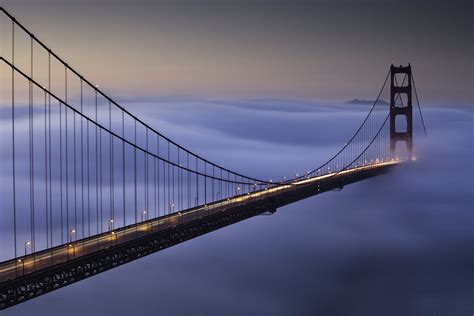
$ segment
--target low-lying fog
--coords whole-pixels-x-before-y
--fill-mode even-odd
[[[474,311],[474,244],[473,133],[474,111],[469,108],[424,107],[429,137],[421,136],[419,116],[415,120],[418,129],[414,140],[418,160],[389,174],[345,187],[341,192],[330,192],[298,202],[280,209],[272,216],[259,216],[184,243],[4,311],[3,315],[299,315],[471,315]],[[230,101],[197,100],[181,97],[170,97],[154,102],[145,100],[127,104],[130,110],[179,143],[214,161],[241,172],[267,179],[287,176],[310,169],[334,153],[352,134],[364,117],[370,106],[266,99]]]

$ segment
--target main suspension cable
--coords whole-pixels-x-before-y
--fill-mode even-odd
[[[412,78],[415,94],[416,99],[422,124],[424,130],[425,136],[429,136],[428,135],[424,119],[421,108],[418,96],[417,90],[413,73],[412,74]]]

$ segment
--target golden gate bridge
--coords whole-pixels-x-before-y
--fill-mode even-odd
[[[359,127],[348,141],[327,161],[292,177],[282,177],[281,181],[261,179],[226,168],[205,158],[173,141],[127,110],[61,58],[4,9],[0,7],[0,16],[8,21],[9,30],[1,34],[11,46],[1,51],[0,66],[4,74],[9,73],[11,83],[2,82],[2,88],[9,91],[9,100],[1,99],[2,107],[10,109],[6,139],[0,146],[0,151],[9,171],[7,189],[10,200],[1,202],[2,220],[8,223],[9,231],[2,235],[10,246],[0,248],[0,309],[6,308],[171,246],[262,213],[273,213],[281,206],[384,173],[397,166],[415,159],[413,151],[413,94],[417,102],[422,124],[425,129],[411,66],[390,66],[376,99]],[[390,93],[390,106],[380,104],[382,93]]]

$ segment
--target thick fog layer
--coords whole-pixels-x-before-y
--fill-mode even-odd
[[[417,162],[401,167],[389,174],[351,185],[338,192],[330,192],[281,208],[273,216],[259,216],[184,243],[4,311],[2,315],[275,315],[470,315],[473,311],[474,283],[474,243],[473,136],[474,113],[471,108],[426,107],[424,112],[429,134],[425,139],[417,128],[415,142]],[[128,105],[132,111],[181,144],[227,167],[268,179],[289,176],[313,167],[336,151],[360,124],[370,106],[341,104],[323,104],[293,100],[273,100],[205,101],[182,98],[168,98],[156,103],[145,101]],[[2,173],[5,177],[9,170],[3,167]],[[418,116],[414,123],[420,124]]]

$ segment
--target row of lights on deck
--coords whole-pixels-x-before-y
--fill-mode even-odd
[[[400,157],[391,158],[391,159],[387,157],[386,159],[380,158],[382,159],[376,158],[375,163],[391,162],[400,161]],[[72,246],[71,242],[74,241],[74,237],[76,233],[76,229],[72,228],[69,232],[69,247],[73,247]],[[111,234],[115,234],[114,229],[114,220],[110,218],[109,222],[109,231],[111,231]],[[24,244],[24,255],[27,256],[27,250],[28,246],[31,246],[31,241],[26,241]],[[142,222],[145,219],[147,212],[145,209],[141,214],[142,216]],[[173,211],[175,204],[170,202],[171,211]],[[413,155],[411,158],[412,161],[416,161],[417,157]],[[236,189],[238,194],[241,189],[239,185]],[[364,167],[367,163],[367,160],[364,160],[364,164],[360,165]],[[311,173],[312,172],[308,171],[307,175],[308,179]],[[374,159],[370,159],[370,164],[374,163]],[[257,183],[254,183],[254,188],[257,188]],[[299,173],[296,173],[295,177],[299,177]],[[217,192],[217,199],[219,196],[220,192]],[[320,173],[320,169],[318,169],[316,173]],[[287,177],[283,177],[283,181],[287,179]],[[18,262],[22,262],[22,260],[18,258]],[[356,162],[355,167],[359,166]],[[269,182],[272,183],[272,179],[270,179]],[[227,201],[230,201],[230,198],[227,198]],[[251,194],[248,191],[247,195]],[[180,211],[178,214],[181,215]],[[327,169],[330,170],[330,167]],[[267,190],[267,187],[264,189]]]

